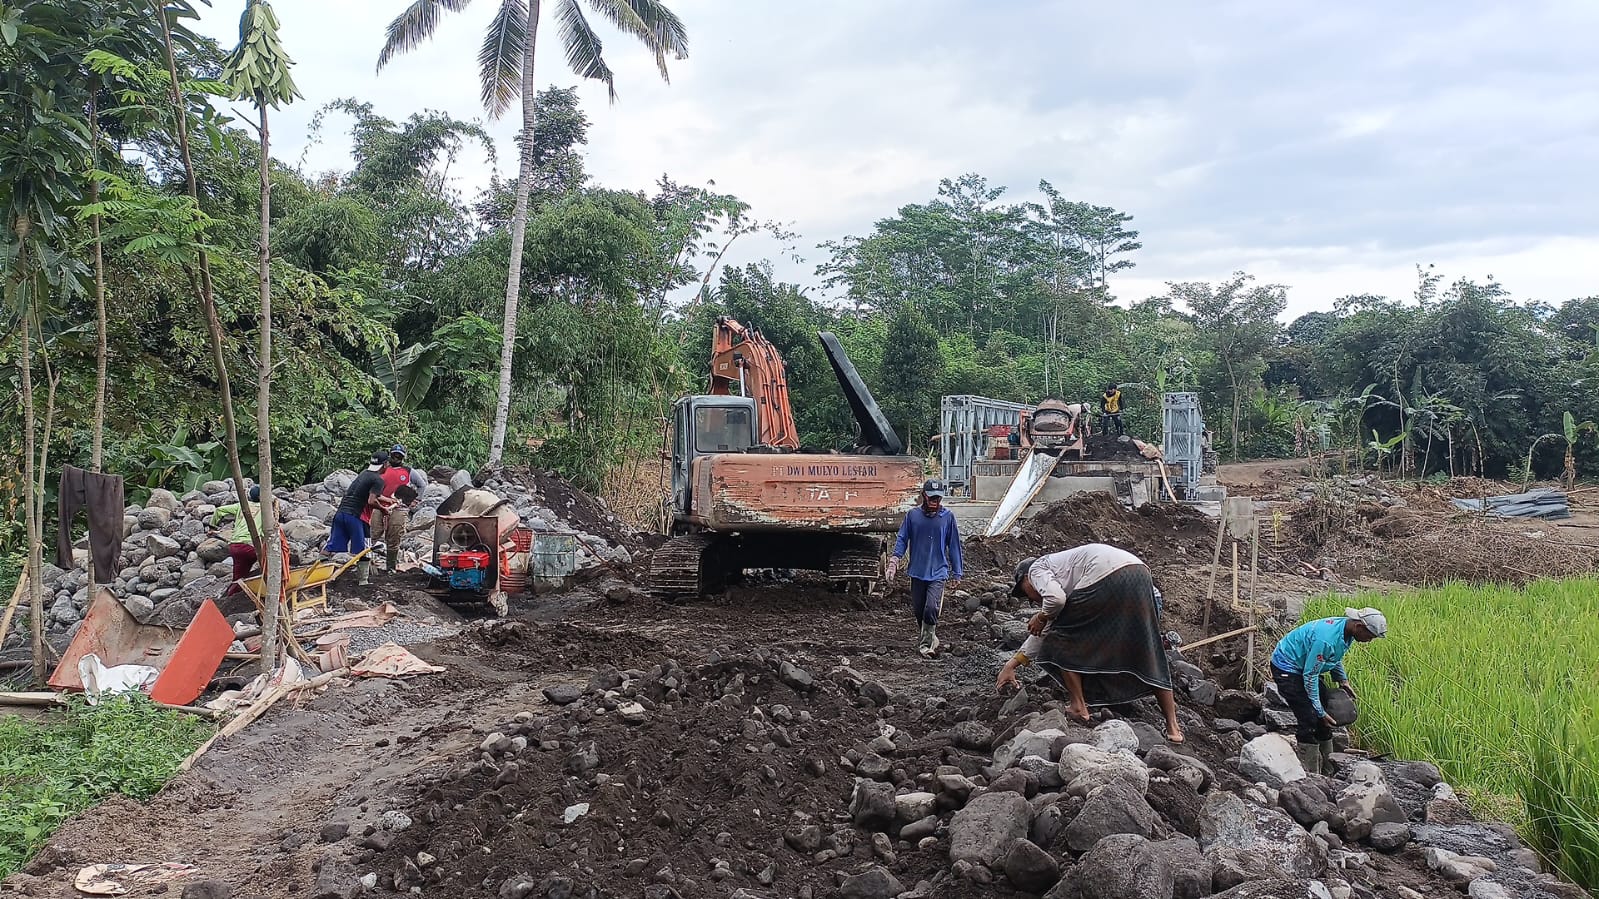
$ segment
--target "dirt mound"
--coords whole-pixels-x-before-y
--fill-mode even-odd
[[[1288,555],[1328,569],[1341,576],[1364,575],[1406,583],[1431,585],[1452,581],[1523,584],[1539,578],[1587,574],[1599,569],[1599,546],[1576,542],[1551,523],[1525,519],[1496,519],[1457,510],[1404,506],[1383,510],[1379,516],[1363,505],[1353,505],[1316,497],[1292,506],[1290,516],[1293,545]]]
[[[601,501],[554,472],[523,467],[506,469],[499,473],[497,479],[533,492],[541,504],[555,513],[564,524],[581,532],[601,537],[615,546],[636,546],[640,536],[629,527]],[[492,490],[494,481],[485,482]]]
[[[385,882],[402,891],[414,885],[456,896],[503,894],[505,883],[531,882],[541,897],[565,880],[580,895],[593,886],[615,896],[650,883],[667,885],[683,896],[723,894],[712,882],[752,883],[795,896],[802,886],[832,890],[831,872],[794,863],[784,838],[811,823],[818,827],[810,852],[849,857],[867,836],[835,823],[834,813],[848,798],[855,776],[838,763],[842,749],[876,737],[877,706],[860,695],[860,678],[845,669],[827,678],[762,650],[684,669],[671,659],[632,679],[604,668],[594,676],[586,697],[569,707],[509,722],[459,769],[426,788],[412,816],[417,823],[370,863]],[[438,859],[425,871],[412,862],[420,851]]]
[[[1083,493],[1052,504],[1022,524],[1014,534],[994,538],[976,537],[967,540],[964,549],[968,569],[1008,574],[1022,558],[1096,542],[1118,546],[1144,558],[1152,567],[1169,561],[1202,559],[1206,562],[1215,537],[1215,523],[1193,507],[1150,504],[1131,511],[1108,493]]]
[[[1125,461],[1146,461],[1130,436],[1124,441],[1112,435],[1095,433],[1086,440],[1087,459]]]

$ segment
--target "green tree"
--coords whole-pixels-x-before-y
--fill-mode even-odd
[[[1217,386],[1225,387],[1231,411],[1230,430],[1231,454],[1238,459],[1241,443],[1241,418],[1245,399],[1258,384],[1266,365],[1266,355],[1273,346],[1281,329],[1277,317],[1286,307],[1286,288],[1279,285],[1252,285],[1253,277],[1238,271],[1229,279],[1217,285],[1200,282],[1171,283],[1169,293],[1173,305],[1187,306],[1194,322],[1196,343],[1206,357],[1209,375],[1201,374],[1202,382],[1210,382],[1212,398],[1218,393]]]
[[[522,124],[517,195],[511,223],[510,258],[506,283],[499,385],[487,464],[492,469],[501,463],[510,409],[512,372],[521,283],[522,256],[536,162],[535,50],[542,0],[503,0],[485,38],[479,57],[482,103],[493,118],[504,114],[518,97],[522,98]],[[640,41],[655,56],[662,78],[667,78],[666,55],[686,58],[688,36],[679,18],[657,0],[591,0],[591,5],[622,32]],[[604,81],[614,102],[614,75],[603,58],[601,41],[586,19],[578,0],[559,0],[556,16],[568,62],[577,75]],[[463,10],[471,0],[417,0],[387,27],[387,40],[377,62],[380,70],[395,54],[412,49],[431,36],[443,12]]]
[[[289,71],[293,61],[282,48],[278,35],[278,21],[267,0],[248,0],[240,19],[238,44],[226,62],[221,78],[242,98],[250,99],[258,109],[260,146],[259,297],[260,308],[257,409],[257,464],[262,503],[257,549],[262,569],[265,601],[262,622],[261,665],[266,674],[274,670],[278,662],[279,598],[284,573],[282,555],[278,550],[278,524],[273,492],[273,470],[270,407],[274,365],[271,278],[271,175],[269,109],[292,101],[299,96]],[[248,520],[252,515],[248,496],[240,493],[240,513]]]
[[[887,342],[883,351],[880,379],[884,396],[882,404],[889,421],[903,428],[907,451],[914,454],[925,447],[925,442],[935,431],[944,362],[937,333],[915,308],[905,307],[895,314],[888,324]]]

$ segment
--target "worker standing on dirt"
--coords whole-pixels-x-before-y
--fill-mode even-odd
[[[323,548],[323,555],[333,555],[341,553],[360,554],[368,550],[367,527],[362,514],[370,515],[372,509],[386,503],[382,493],[384,485],[382,475],[387,465],[388,456],[382,452],[372,456],[369,466],[356,477],[342,499],[333,518],[329,537]],[[359,586],[370,584],[370,560],[363,555],[357,566]]]
[[[426,489],[428,482],[423,471],[408,466],[406,448],[396,443],[389,452],[387,466],[382,473],[383,487],[382,496],[395,499],[393,507],[375,509],[372,514],[372,536],[376,545],[384,548],[386,569],[391,574],[396,568],[400,546],[405,536],[410,514],[418,505],[421,491]]]
[[[1322,674],[1330,674],[1334,683],[1352,699],[1356,697],[1342,665],[1342,659],[1354,642],[1365,643],[1387,635],[1387,619],[1378,609],[1368,607],[1363,609],[1346,608],[1344,616],[1314,620],[1292,630],[1279,641],[1271,656],[1273,682],[1296,717],[1297,754],[1305,770],[1312,774],[1324,773],[1332,750],[1333,727],[1340,725],[1326,710],[1322,701]]]
[[[908,511],[896,538],[895,547],[887,566],[887,579],[892,581],[903,558],[909,552],[910,562],[907,572],[911,581],[911,601],[914,614],[920,626],[919,653],[930,658],[941,645],[935,632],[945,590],[957,587],[963,573],[960,536],[954,514],[941,506],[948,486],[943,480],[929,479],[923,484],[920,507]]]
[[[1170,669],[1160,628],[1160,604],[1149,568],[1134,554],[1108,544],[1093,543],[1019,563],[1012,595],[1040,601],[1043,607],[1028,623],[1029,638],[1002,670],[996,682],[996,689],[1017,685],[1016,668],[1036,662],[1059,678],[1070,695],[1070,714],[1081,723],[1089,720],[1089,706],[1118,705],[1154,693],[1167,721],[1167,739],[1177,744],[1185,740],[1177,716]]]
[[[1124,436],[1125,432],[1121,417],[1122,411],[1122,394],[1117,384],[1109,384],[1102,395],[1100,402],[1101,422],[1101,430],[1108,435],[1113,427],[1117,437]]]
[[[233,568],[233,580],[223,597],[230,596],[241,591],[240,581],[249,577],[258,560],[255,544],[252,540],[248,521],[238,501],[218,507],[211,516],[210,523],[215,528],[223,518],[232,517],[235,521],[229,544],[229,553]],[[248,498],[255,514],[258,531],[264,533],[264,509],[258,505],[260,498],[260,486],[256,485],[250,488]]]

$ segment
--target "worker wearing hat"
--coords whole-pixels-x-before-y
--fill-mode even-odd
[[[1346,608],[1344,617],[1330,617],[1310,621],[1292,630],[1279,641],[1270,658],[1274,683],[1296,717],[1297,754],[1306,771],[1313,774],[1326,772],[1332,750],[1333,727],[1343,724],[1328,713],[1322,702],[1322,674],[1330,674],[1334,683],[1352,699],[1356,697],[1342,664],[1345,654],[1355,642],[1365,643],[1385,636],[1388,629],[1386,618],[1378,609],[1368,608]]]
[[[363,554],[368,549],[367,526],[362,514],[369,514],[371,509],[384,503],[382,474],[388,463],[388,455],[380,452],[373,455],[367,468],[358,474],[339,503],[331,524],[329,537],[323,548],[323,555],[350,554]],[[359,585],[370,584],[370,560],[362,555],[357,567]]]
[[[400,547],[408,528],[409,514],[418,506],[421,491],[429,485],[426,475],[408,464],[406,448],[401,444],[395,444],[388,453],[387,466],[382,473],[383,488],[382,497],[393,499],[393,504],[375,509],[372,514],[372,534],[376,547],[384,550],[386,570],[392,573],[396,568]]]
[[[892,582],[903,558],[909,553],[910,561],[907,571],[911,581],[911,604],[922,633],[918,649],[923,656],[931,657],[939,647],[936,627],[945,590],[957,586],[962,574],[961,539],[954,514],[941,505],[948,488],[943,480],[931,479],[924,482],[919,506],[907,513],[898,532],[893,553],[887,565],[887,579]]]

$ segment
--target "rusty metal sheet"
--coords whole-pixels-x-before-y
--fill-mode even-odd
[[[764,530],[810,529],[849,532],[891,532],[897,529],[904,513],[916,504],[922,478],[921,462],[910,457],[824,455],[820,454],[719,454],[695,460],[693,518],[705,526],[723,529]]]

